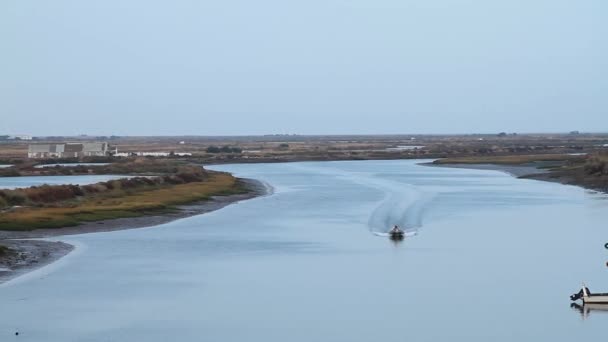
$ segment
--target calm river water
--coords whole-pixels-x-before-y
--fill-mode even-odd
[[[70,184],[76,184],[80,185],[91,184],[116,179],[129,177],[130,176],[110,175],[81,175],[77,176],[39,176],[17,177],[0,177],[0,189],[10,189],[34,186],[39,186],[47,184],[49,185]]]
[[[585,318],[570,306],[568,295],[578,291],[584,279],[592,291],[608,291],[607,251],[602,247],[608,240],[608,197],[570,186],[527,180],[519,180],[500,172],[418,166],[416,161],[368,161],[214,166],[241,176],[263,180],[274,187],[273,195],[245,201],[214,212],[151,228],[65,237],[79,248],[61,261],[0,286],[0,341],[332,341],[596,341],[605,340],[608,311],[592,310]],[[393,223],[406,227],[413,236],[396,245],[381,234]]]

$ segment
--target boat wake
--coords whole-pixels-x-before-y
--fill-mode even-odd
[[[325,167],[321,168],[308,165],[293,165],[299,168],[314,169],[316,173],[334,177],[376,189],[382,191],[385,195],[383,199],[378,206],[374,209],[369,218],[368,225],[370,232],[377,236],[389,237],[389,231],[394,225],[398,225],[404,232],[405,237],[417,235],[418,231],[422,226],[425,211],[436,193],[423,191],[420,188],[413,185],[379,177],[373,173],[357,172],[356,173],[338,169]]]
[[[404,237],[411,237],[417,235],[418,233],[417,229],[413,230],[405,230],[404,233]],[[387,232],[382,232],[372,231],[372,234],[382,237],[390,237],[391,235]]]
[[[385,197],[376,209],[371,213],[368,223],[369,229],[374,235],[381,236],[388,236],[388,232],[395,224],[404,230],[406,237],[416,235],[423,224],[424,212],[434,196],[432,193],[424,192],[413,186],[401,183],[391,182],[391,186],[383,189],[386,193]]]

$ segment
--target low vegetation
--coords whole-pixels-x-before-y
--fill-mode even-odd
[[[546,162],[569,162],[584,161],[587,157],[583,155],[555,154],[534,154],[530,155],[515,155],[493,156],[473,156],[449,158],[445,158],[434,161],[435,164],[494,164],[515,165],[519,165],[531,163]]]
[[[52,167],[39,168],[35,165],[54,164],[60,164],[67,161],[65,160],[57,161],[50,160],[22,163],[13,167],[4,168],[0,168],[0,177],[29,176],[81,175],[86,174],[113,174],[136,175],[153,175],[170,174],[178,172],[180,167],[191,165],[192,164],[185,160],[174,159],[138,157],[138,158],[108,160],[86,159],[83,161],[73,160],[66,160],[75,164],[75,162],[98,163],[112,161],[106,165],[87,165],[65,166],[59,165]]]
[[[241,153],[243,149],[236,147],[231,147],[227,145],[225,146],[220,147],[212,145],[206,148],[206,152],[209,153],[215,154],[220,153]]]
[[[82,222],[116,218],[142,216],[152,212],[173,211],[177,205],[208,199],[212,196],[233,194],[246,192],[245,187],[234,177],[229,174],[206,171],[200,166],[183,166],[177,168],[174,173],[152,177],[137,177],[114,180],[88,185],[74,185],[42,186],[11,190],[0,190],[0,230],[29,230],[39,228],[54,228],[77,225]]]
[[[587,175],[601,177],[608,176],[608,154],[598,154],[594,155],[587,159],[584,165],[584,170]]]
[[[13,253],[13,251],[9,248],[5,246],[0,245],[0,258],[7,256]]]

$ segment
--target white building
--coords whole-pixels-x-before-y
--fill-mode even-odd
[[[73,143],[51,144],[30,144],[28,148],[28,158],[74,158],[88,156],[106,156],[108,153],[108,143],[102,142],[95,142],[91,143]]]

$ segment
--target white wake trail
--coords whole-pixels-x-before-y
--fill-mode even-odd
[[[407,236],[408,233],[415,235],[418,230],[423,224],[424,212],[428,204],[434,196],[432,193],[424,192],[414,186],[397,182],[387,181],[381,189],[385,191],[386,195],[383,200],[370,216],[368,223],[370,230],[374,233],[385,233],[396,224],[405,231]]]
[[[387,179],[381,178],[372,173],[350,172],[343,170],[331,168],[318,168],[306,166],[305,169],[313,169],[319,174],[323,174],[355,183],[364,186],[373,188],[384,192],[385,196],[378,206],[371,214],[368,221],[368,227],[373,234],[379,236],[388,236],[388,232],[394,225],[398,225],[405,233],[406,237],[416,235],[423,224],[424,213],[429,203],[433,200],[435,193],[423,191],[419,187],[409,184]]]

